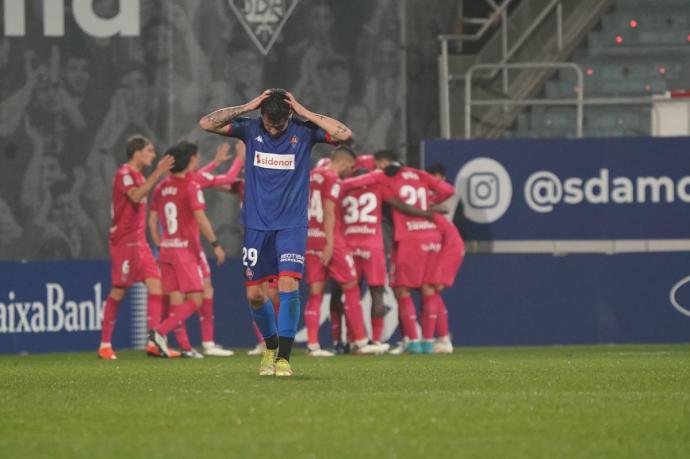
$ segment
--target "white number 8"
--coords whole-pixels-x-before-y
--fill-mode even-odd
[[[258,254],[257,249],[253,248],[249,248],[243,247],[243,265],[246,266],[251,266],[251,267],[255,266],[258,261]]]
[[[169,236],[176,233],[178,229],[177,214],[177,209],[175,203],[169,202],[164,205],[164,211],[166,219],[166,224]]]

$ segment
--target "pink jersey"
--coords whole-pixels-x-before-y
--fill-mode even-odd
[[[463,245],[464,247],[464,242],[457,227],[442,215],[437,213],[434,217],[434,220],[441,235],[442,239],[442,247],[451,247]]]
[[[127,194],[129,190],[139,187],[145,182],[144,175],[127,164],[123,164],[117,171],[113,179],[112,192],[112,205],[111,209],[112,221],[109,237],[110,247],[126,244],[146,244],[145,230],[146,224],[146,196],[138,203],[131,200]]]
[[[204,167],[192,173],[191,177],[199,183],[202,189],[233,184],[237,180],[239,173],[243,166],[243,162],[236,158],[232,165],[226,173],[221,175],[215,175],[211,173],[217,168],[216,163],[211,162]]]
[[[355,169],[362,169],[373,170],[377,167],[373,155],[359,155],[356,160]]]
[[[430,204],[434,204],[443,201],[454,193],[453,187],[444,181],[436,178],[425,172],[411,167],[403,166],[395,176],[387,176],[383,171],[379,170],[357,177],[346,180],[344,185],[346,189],[377,183],[386,186],[395,198],[409,205],[421,210],[427,210]],[[438,231],[435,223],[426,218],[406,214],[393,208],[394,236],[396,241],[407,239],[438,239]]]
[[[169,176],[157,186],[153,196],[152,209],[158,213],[163,229],[160,247],[160,260],[171,262],[180,258],[179,252],[182,251],[193,254],[195,258],[200,258],[201,248],[198,225],[194,215],[195,210],[205,209],[205,203],[203,193],[199,184],[192,176],[181,177],[175,176]]]
[[[341,196],[341,188],[340,181],[336,173],[327,168],[316,168],[311,171],[310,176],[310,193],[308,219],[308,229],[307,250],[324,250],[326,243],[326,239],[324,211],[324,201],[329,200],[335,203],[334,245],[345,245],[345,240],[342,231],[342,212],[340,204]]]
[[[343,191],[344,195],[341,201],[341,205],[343,212],[343,230],[347,245],[353,249],[361,248],[383,249],[382,223],[382,203],[392,195],[387,187],[377,184],[354,188],[350,188]]]

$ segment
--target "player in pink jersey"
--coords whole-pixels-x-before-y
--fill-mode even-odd
[[[453,349],[448,326],[448,311],[441,294],[444,288],[451,287],[454,283],[464,258],[465,246],[463,239],[457,227],[441,214],[435,214],[434,219],[442,238],[442,247],[439,259],[433,274],[433,282],[436,290],[437,316],[435,329],[437,338],[434,347],[434,353],[452,353]],[[441,165],[432,165],[426,170],[435,177],[445,181],[445,167]]]
[[[158,185],[154,193],[151,214],[154,221],[161,215],[163,229],[160,245],[159,263],[161,268],[164,293],[170,296],[171,314],[157,327],[150,330],[149,337],[156,345],[162,355],[167,357],[169,353],[165,336],[182,323],[202,305],[203,297],[203,279],[200,235],[200,231],[213,247],[219,264],[224,263],[225,255],[217,240],[211,224],[206,215],[204,197],[201,187],[193,173],[198,167],[199,156],[197,146],[186,142],[181,142],[171,148],[165,153],[175,158],[175,166],[171,169],[172,175]]]
[[[350,249],[355,263],[358,279],[365,279],[372,298],[371,320],[372,330],[372,339],[375,343],[380,344],[383,330],[385,312],[383,298],[384,288],[386,281],[386,260],[382,230],[382,211],[383,203],[392,201],[393,197],[388,188],[379,184],[374,184],[361,187],[345,189],[341,203],[343,210],[343,222],[345,239]],[[367,169],[360,169],[355,175],[366,173]],[[332,316],[337,316],[337,311],[332,311]]]
[[[101,341],[98,354],[101,359],[114,360],[116,356],[112,349],[111,341],[119,306],[128,288],[137,282],[145,282],[148,292],[148,303],[147,312],[149,326],[156,326],[160,317],[162,296],[161,275],[145,236],[146,216],[146,197],[157,181],[173,167],[174,159],[170,157],[162,158],[151,175],[146,180],[142,172],[144,168],[151,166],[156,155],[155,149],[151,141],[140,135],[134,135],[127,140],[125,147],[128,161],[119,168],[113,180],[112,199],[112,225],[110,229],[109,244],[112,263],[111,274],[112,287],[104,308]]]
[[[369,344],[364,325],[357,274],[352,257],[343,232],[340,179],[349,175],[355,163],[356,157],[355,153],[343,145],[332,150],[330,163],[325,167],[312,170],[310,177],[309,222],[306,257],[306,282],[309,286],[309,298],[303,314],[308,336],[308,353],[312,356],[333,356],[330,352],[321,349],[318,340],[318,331],[320,323],[320,311],[326,279],[331,276],[341,287],[345,297],[344,311],[348,325],[353,335],[353,352],[362,354],[384,352],[383,347]]]
[[[435,313],[436,303],[434,296],[436,292],[432,284],[432,274],[441,245],[441,238],[435,223],[424,216],[413,215],[394,208],[392,213],[394,226],[394,244],[392,258],[391,281],[399,306],[400,329],[408,340],[404,349],[410,353],[433,352],[433,341],[420,343],[416,326],[416,310],[410,293],[410,289],[421,289],[423,309],[429,310],[432,317]],[[454,193],[452,186],[420,170],[402,165],[396,161],[396,153],[390,150],[381,150],[374,155],[378,170],[368,174],[347,180],[346,187],[368,185],[378,183],[387,186],[396,198],[408,205],[424,212],[429,209],[429,204],[442,201]],[[424,337],[429,337],[432,341],[434,331],[430,324],[423,321],[422,325]]]
[[[213,288],[210,267],[202,249],[200,253],[202,271],[204,279],[204,293],[202,306],[198,311],[200,322],[203,354],[196,352],[192,347],[187,333],[186,324],[182,324],[174,330],[177,341],[183,351],[182,355],[186,357],[199,358],[204,356],[227,357],[234,355],[233,351],[223,348],[214,342]],[[229,160],[228,154],[231,146],[224,142],[217,148],[214,160],[201,169],[190,172],[190,177],[198,182],[202,189],[229,186],[236,181],[244,163],[244,145],[241,141],[236,144],[237,154],[232,165],[224,175],[213,175],[212,172],[223,163]],[[154,243],[160,247],[159,229],[157,214],[151,213],[149,217],[149,229]],[[169,300],[167,295],[164,299],[164,312],[163,317],[165,318],[169,309]]]

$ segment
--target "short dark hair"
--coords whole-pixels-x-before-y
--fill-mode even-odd
[[[390,149],[382,149],[377,151],[376,151],[373,156],[374,156],[375,160],[381,160],[386,159],[392,161],[397,161],[398,159],[397,153],[394,150]]]
[[[426,172],[427,172],[432,175],[437,174],[441,175],[445,177],[447,175],[446,172],[447,170],[445,165],[441,163],[433,163],[426,168]]]
[[[187,167],[192,157],[198,154],[198,146],[193,143],[185,141],[181,141],[169,148],[165,153],[165,154],[173,157],[175,161],[174,166],[169,170],[173,173],[183,172]]]
[[[286,100],[287,96],[287,91],[279,88],[273,88],[267,98],[261,103],[260,110],[261,116],[266,115],[271,122],[276,123],[284,122],[290,115],[291,108]]]
[[[149,144],[153,144],[151,140],[144,136],[139,134],[136,134],[129,137],[126,142],[126,152],[128,160],[132,158],[135,152],[141,150]]]
[[[344,145],[339,145],[332,151],[330,156],[332,160],[339,160],[337,159],[347,156],[353,160],[357,160],[357,156],[355,152],[350,148]]]

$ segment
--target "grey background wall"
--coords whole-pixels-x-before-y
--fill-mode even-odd
[[[417,162],[419,141],[438,134],[436,56],[438,47],[435,37],[452,23],[455,2],[339,0],[261,1],[121,0],[94,0],[93,11],[101,19],[122,20],[131,28],[138,19],[139,29],[131,36],[97,37],[85,32],[75,13],[78,0],[64,2],[64,34],[53,37],[57,17],[44,22],[43,0],[26,0],[23,35],[16,37],[16,12],[4,11],[0,29],[0,259],[62,259],[107,257],[111,180],[118,165],[125,161],[124,141],[129,134],[140,132],[152,138],[160,154],[176,139],[190,139],[200,143],[204,161],[209,161],[222,139],[202,133],[196,124],[200,116],[219,107],[244,103],[267,87],[279,86],[292,90],[307,108],[339,118],[355,131],[357,151],[364,154],[385,147],[397,148],[413,163]],[[235,195],[208,191],[209,212],[225,247],[237,254],[242,239],[238,222],[239,201]],[[315,160],[328,150],[318,149]]]

